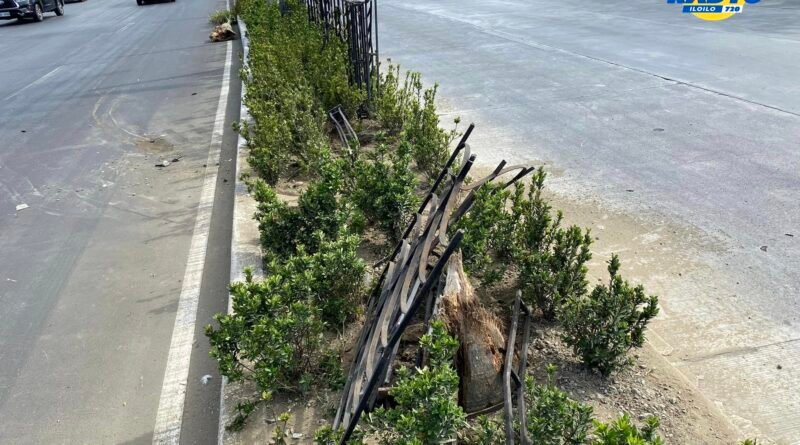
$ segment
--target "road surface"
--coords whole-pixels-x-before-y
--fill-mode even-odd
[[[208,42],[208,13],[226,6],[221,0],[181,0],[138,7],[133,0],[92,0],[67,4],[64,18],[49,14],[43,23],[0,22],[0,363],[0,444],[108,443],[151,444],[179,300],[186,293],[183,283],[205,180],[210,181],[213,204],[206,262],[193,257],[192,267],[205,264],[193,347],[184,351],[191,354],[182,439],[183,443],[216,443],[219,381],[215,363],[209,359],[202,327],[214,312],[224,311],[229,259],[234,136],[229,124],[238,118],[238,102],[232,99],[225,120],[217,123],[227,53],[235,65],[228,72],[237,73],[238,47]],[[205,165],[221,147],[220,165]],[[214,125],[227,131],[211,143]],[[179,158],[178,162],[159,169],[155,163]],[[233,99],[239,94],[236,81],[229,91]],[[206,386],[200,382],[205,374],[213,375]]]
[[[579,201],[601,201],[601,208],[620,210],[647,220],[653,229],[647,239],[664,244],[666,222],[686,229],[696,240],[680,236],[681,249],[667,255],[686,268],[668,275],[656,265],[642,280],[661,295],[662,314],[654,327],[654,339],[661,338],[659,350],[713,401],[744,434],[769,437],[781,443],[800,443],[800,130],[800,4],[792,0],[765,0],[726,22],[703,22],[662,1],[504,0],[385,0],[379,4],[381,56],[423,73],[425,80],[439,82],[444,122],[457,115],[478,125],[471,142],[480,162],[495,163],[499,160],[546,162],[554,173],[548,187]],[[637,254],[623,251],[622,262],[636,263]]]

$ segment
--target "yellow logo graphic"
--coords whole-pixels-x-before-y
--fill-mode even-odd
[[[691,14],[702,20],[711,21],[720,21],[728,19],[744,11],[746,5],[758,4],[762,0],[667,0],[667,4],[672,4],[681,5],[683,13]]]

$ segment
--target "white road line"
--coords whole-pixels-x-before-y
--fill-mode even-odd
[[[217,179],[218,161],[220,155],[230,81],[232,44],[229,40],[226,47],[226,56],[222,84],[210,146],[206,170],[186,267],[167,361],[154,430],[153,444],[179,444],[181,429],[190,361],[194,336],[199,294],[201,286]]]
[[[64,66],[58,66],[38,79],[34,81],[26,86],[18,90],[12,94],[6,97],[4,100],[8,100],[13,98],[17,96],[32,87],[41,83],[56,74]]]
[[[130,22],[115,32],[115,33],[119,33],[123,32],[127,29],[135,24],[134,22]]]

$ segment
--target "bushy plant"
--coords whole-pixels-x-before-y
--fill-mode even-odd
[[[419,100],[418,92],[421,88],[420,73],[407,71],[401,84],[400,66],[389,64],[387,69],[383,70],[378,79],[379,84],[375,90],[380,92],[374,100],[375,116],[383,129],[390,135],[398,135],[412,114],[412,108],[418,107]]]
[[[231,11],[227,10],[217,10],[210,14],[209,19],[210,22],[215,25],[220,25],[224,23],[236,23],[236,18],[235,14]]]
[[[533,378],[529,376],[526,380],[526,403],[528,407],[526,423],[529,436],[534,443],[545,445],[577,445],[584,444],[591,427],[592,415],[592,408],[588,406],[571,399],[567,394],[554,385],[555,367],[551,365],[547,369],[548,373],[547,380],[544,384],[537,384]]]
[[[346,383],[346,376],[342,364],[342,359],[339,351],[331,349],[324,353],[320,362],[319,369],[320,376],[330,389],[335,390],[342,389]]]
[[[241,125],[241,131],[248,141],[250,165],[269,183],[274,184],[287,168],[294,165],[305,171],[310,169],[318,155],[328,147],[328,141],[325,131],[326,110],[340,103],[351,114],[363,100],[364,92],[349,84],[349,68],[344,43],[335,38],[326,38],[323,31],[308,21],[305,6],[296,0],[287,0],[287,10],[282,14],[278,2],[258,2],[245,0],[239,7],[247,23],[251,42],[249,67],[241,73],[246,87],[245,101],[253,122]]]
[[[648,296],[641,285],[633,287],[619,276],[620,261],[617,255],[613,255],[608,266],[610,278],[608,285],[598,285],[587,297],[579,297],[568,300],[561,310],[560,316],[564,329],[564,340],[590,369],[596,369],[605,376],[628,363],[626,355],[631,348],[643,346],[645,338],[645,328],[649,321],[659,313],[657,296]]]
[[[484,285],[492,284],[501,278],[508,265],[514,263],[519,271],[519,282],[525,302],[540,310],[546,319],[553,319],[558,305],[567,298],[584,294],[586,287],[586,262],[592,257],[590,252],[591,238],[589,233],[576,226],[562,228],[562,214],[558,212],[554,215],[551,207],[542,195],[546,173],[540,168],[532,177],[530,185],[517,184],[513,192],[503,190],[497,185],[486,184],[476,191],[474,204],[466,214],[454,225],[453,229],[463,229],[465,234],[461,244],[465,265],[469,272],[481,278]]]
[[[341,199],[339,195],[343,186],[342,162],[329,159],[329,155],[324,155],[318,167],[320,177],[311,182],[306,190],[299,196],[297,206],[291,207],[279,198],[275,190],[261,179],[255,179],[249,182],[249,188],[257,203],[257,211],[255,217],[259,224],[262,245],[265,249],[266,259],[283,259],[295,254],[299,246],[304,246],[307,252],[312,253],[318,250],[320,240],[335,238],[341,232],[359,233],[363,228],[363,219],[346,200]],[[322,238],[318,237],[318,232],[322,234]]]
[[[506,444],[506,435],[500,422],[485,415],[481,415],[474,421],[469,424],[461,433],[462,439],[458,443],[466,443],[472,445],[502,445]]]
[[[390,409],[379,408],[369,415],[368,428],[383,445],[411,445],[434,444],[454,439],[457,433],[465,424],[465,414],[457,402],[459,378],[452,366],[454,355],[458,347],[458,342],[448,334],[442,321],[433,321],[432,332],[421,337],[420,346],[429,353],[430,364],[422,369],[411,370],[404,367],[397,370],[397,381],[390,391],[390,395],[394,397],[396,405]]]
[[[554,319],[559,306],[568,299],[583,295],[586,291],[586,264],[591,258],[591,238],[589,232],[574,226],[562,228],[562,213],[557,211],[554,218],[551,207],[542,195],[546,173],[540,168],[533,176],[526,196],[524,186],[518,185],[512,199],[512,212],[511,219],[514,223],[514,255],[520,270],[520,283],[524,300],[534,307],[539,308],[546,319]]]
[[[338,328],[348,321],[352,320],[360,308],[364,294],[364,277],[366,266],[356,252],[360,240],[358,236],[343,233],[333,239],[327,239],[320,231],[314,235],[319,239],[315,243],[318,247],[317,252],[307,253],[304,246],[299,247],[297,253],[289,258],[283,263],[276,262],[269,268],[272,275],[278,274],[284,277],[283,284],[292,294],[309,298],[320,309],[320,317],[329,327]]]
[[[645,425],[639,428],[632,422],[627,412],[612,422],[606,423],[595,421],[595,437],[591,442],[592,445],[663,445],[664,441],[657,435],[657,429],[659,426],[659,420],[653,416],[648,417],[645,422]]]
[[[416,193],[418,181],[410,166],[411,161],[409,144],[401,142],[395,150],[390,150],[389,146],[381,143],[368,158],[357,161],[355,165],[355,179],[351,197],[353,201],[369,222],[384,231],[393,241],[399,238],[419,204],[419,198]]]
[[[459,118],[454,119],[455,127],[450,132],[439,127],[440,120],[436,110],[435,100],[439,85],[424,90],[419,72],[407,72],[401,82],[400,66],[391,65],[380,75],[378,89],[381,93],[376,97],[374,107],[376,117],[384,130],[390,135],[398,135],[410,145],[413,159],[417,168],[431,180],[437,177],[450,155],[449,145],[458,134],[457,129]]]
[[[334,430],[331,426],[325,425],[316,431],[314,438],[314,445],[339,445],[344,433],[344,429],[340,428],[338,430]],[[347,442],[350,445],[363,445],[363,440],[362,434],[357,428]]]
[[[464,235],[460,246],[466,270],[470,275],[480,277],[484,285],[490,285],[496,283],[503,275],[510,260],[510,256],[513,228],[515,224],[506,206],[511,193],[496,185],[486,184],[476,190],[474,203],[468,212],[451,227],[451,231],[464,230]]]
[[[211,355],[218,361],[221,373],[232,381],[251,379],[256,382],[263,392],[265,398],[269,398],[274,391],[283,389],[298,390],[297,382],[302,375],[311,371],[315,356],[320,344],[323,324],[319,316],[319,311],[309,299],[304,299],[287,291],[286,278],[279,271],[260,281],[253,280],[252,273],[248,271],[244,282],[233,283],[230,288],[233,310],[232,314],[216,314],[215,319],[219,324],[219,328],[205,327],[211,344]]]
[[[316,97],[325,110],[328,110],[340,104],[347,116],[355,116],[358,108],[364,101],[366,97],[365,91],[356,87],[349,82],[351,68],[349,67],[346,43],[339,39],[331,36],[326,39],[309,39],[313,45],[305,52],[309,57],[305,64],[307,76],[311,83]]]
[[[411,115],[407,120],[404,126],[403,138],[410,143],[413,149],[413,158],[418,169],[431,181],[438,176],[450,156],[450,145],[458,134],[457,129],[459,118],[454,119],[455,126],[452,130],[447,131],[439,127],[439,118],[436,110],[435,99],[438,88],[438,84],[422,92],[422,99],[417,101],[411,109]]]
[[[359,309],[363,295],[364,263],[354,254],[359,240],[356,236],[344,235],[328,241],[319,233],[319,251],[309,255],[301,246],[296,254],[283,262],[274,262],[267,277],[259,281],[254,280],[251,271],[247,271],[245,281],[231,284],[232,313],[215,315],[218,327],[207,326],[205,330],[211,345],[211,354],[218,362],[221,374],[233,381],[253,380],[261,390],[262,400],[268,400],[276,390],[305,391],[311,386],[312,379],[317,375],[330,381],[341,378],[330,359],[319,355],[323,331],[326,325],[336,327],[351,319]],[[236,422],[241,424],[249,406],[244,405]]]

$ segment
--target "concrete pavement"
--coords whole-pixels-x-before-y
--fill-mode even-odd
[[[637,216],[653,229],[646,242],[665,245],[667,227],[678,226],[686,231],[668,230],[679,249],[663,252],[672,265],[650,265],[647,273],[628,272],[661,296],[663,312],[653,328],[663,354],[728,415],[743,434],[765,436],[785,444],[800,442],[800,200],[800,5],[790,0],[771,0],[747,6],[745,13],[723,22],[703,22],[660,0],[651,2],[605,1],[387,0],[379,4],[381,56],[423,73],[427,82],[439,82],[443,121],[457,115],[478,125],[470,141],[481,162],[492,164],[501,159],[546,162],[553,173],[548,187],[564,197]],[[628,265],[640,262],[630,244],[614,246]],[[594,233],[605,236],[599,223]]]
[[[208,13],[226,6],[219,0],[181,0],[138,7],[133,0],[92,0],[67,5],[65,17],[48,16],[42,24],[0,23],[0,277],[0,443],[151,443],[162,381],[206,166],[222,79],[227,44],[208,43]],[[209,357],[202,329],[213,313],[226,310],[233,177],[232,156],[236,141],[229,124],[238,118],[238,103],[233,99],[226,119],[205,272],[203,278],[183,425],[183,443],[215,443],[220,380]],[[162,159],[181,158],[166,168],[154,167]],[[238,82],[232,82],[231,97],[238,98]],[[214,375],[207,386],[200,383],[200,376]],[[15,212],[16,205],[25,203],[29,208]]]

